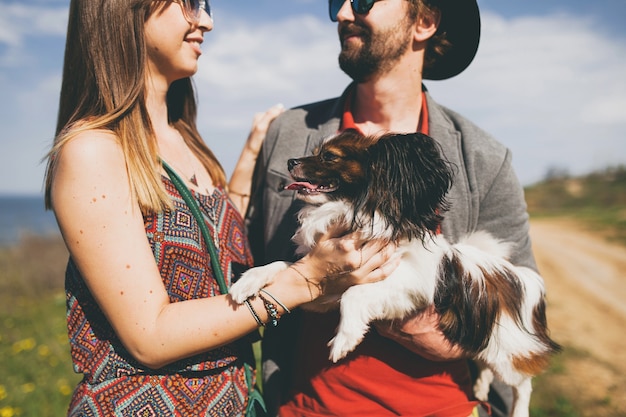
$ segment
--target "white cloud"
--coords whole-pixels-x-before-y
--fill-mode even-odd
[[[333,26],[309,16],[296,16],[282,21],[261,23],[251,26],[249,22],[235,20],[226,22],[214,33],[205,34],[204,55],[201,59],[200,69],[197,77],[198,83],[207,83],[222,95],[216,99],[239,100],[260,97],[266,99],[271,96],[293,98],[300,100],[309,96],[318,86],[322,86],[327,79],[334,80],[344,78],[337,68],[338,43]]]
[[[3,3],[0,3],[0,43],[2,43],[14,46],[22,44],[26,37],[46,36],[51,35],[64,36],[67,28],[67,23],[68,11],[67,7],[58,7],[48,8],[41,5],[18,3]]]
[[[227,172],[231,170],[247,135],[254,114],[267,108],[276,103],[281,103],[289,107],[339,94],[350,80],[338,69],[337,58],[339,47],[334,24],[305,15],[292,17],[278,21],[244,21],[232,16],[220,14],[219,25],[215,32],[206,34],[196,85],[199,95],[199,126],[207,142],[222,161]]]
[[[583,106],[581,121],[591,124],[600,125],[624,125],[626,121],[626,94],[622,89],[621,94],[613,91],[608,91],[605,96],[596,96]]]
[[[49,6],[42,4],[0,2],[0,89],[2,93],[0,103],[0,148],[0,179],[0,192],[29,193],[40,191],[43,177],[43,166],[39,162],[49,147],[54,131],[60,82],[60,68],[52,68],[48,56],[62,54],[67,18],[67,6]]]
[[[626,48],[623,39],[610,38],[596,31],[597,23],[589,19],[563,14],[548,16],[506,19],[488,12],[483,14],[483,34],[478,56],[466,72],[452,80],[429,84],[434,95],[440,100],[468,116],[512,148],[517,171],[523,183],[540,180],[549,167],[562,167],[575,174],[626,162],[626,143],[624,136],[626,120]]]
[[[35,62],[33,56],[34,50],[32,41],[39,42],[43,39],[54,37],[64,38],[67,27],[68,10],[67,6],[61,7],[46,7],[42,5],[18,3],[0,3],[0,68],[5,67],[15,68]]]
[[[529,183],[542,178],[549,167],[562,167],[575,174],[626,161],[626,143],[623,132],[626,127],[626,46],[622,40],[612,39],[595,31],[597,21],[565,14],[507,19],[489,12],[483,12],[483,32],[479,54],[469,69],[459,76],[443,82],[426,82],[437,101],[464,114],[491,133],[513,150],[515,165],[522,182]],[[208,116],[215,130],[231,128],[231,139],[210,144],[218,154],[234,160],[239,149],[233,143],[243,142],[253,113],[279,101],[291,106],[339,94],[348,81],[337,67],[338,42],[334,25],[311,17],[297,16],[277,22],[258,23],[252,26],[249,22],[229,22],[208,36],[197,85],[207,91],[201,95],[201,106],[210,107],[215,117]]]

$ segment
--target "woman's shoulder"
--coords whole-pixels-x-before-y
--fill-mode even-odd
[[[71,177],[78,177],[88,178],[92,181],[116,182],[116,183],[128,181],[126,166],[126,161],[122,147],[116,135],[112,131],[101,129],[77,129],[74,131],[65,133],[64,143],[58,149],[55,155],[55,177],[61,172],[65,173],[62,178],[69,181]]]
[[[79,157],[84,160],[92,157],[97,159],[106,158],[107,156],[122,155],[122,150],[121,145],[115,133],[109,130],[104,129],[82,128],[78,126],[64,133],[65,141],[60,149],[59,153],[65,156],[73,155]]]
[[[67,144],[72,143],[78,143],[78,146],[107,146],[115,145],[119,146],[119,141],[117,135],[111,130],[103,128],[92,128],[83,123],[79,123],[64,131],[61,135],[67,140]]]

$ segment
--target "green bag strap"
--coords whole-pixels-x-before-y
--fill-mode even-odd
[[[207,225],[201,212],[197,202],[189,189],[176,173],[165,161],[161,160],[162,165],[181,196],[190,209],[198,224],[208,249],[213,272],[222,294],[227,294],[228,290],[220,264],[216,248]],[[245,415],[248,417],[257,417],[256,405],[258,404],[265,413],[266,407],[263,399],[257,387],[252,384],[252,366],[246,362],[244,364],[244,372],[247,385],[249,389],[248,395],[249,399]]]
[[[190,209],[198,224],[208,249],[213,272],[217,281],[222,294],[228,294],[228,288],[225,283],[224,276],[219,261],[217,250],[211,238],[210,232],[198,205],[190,190],[168,164],[162,160],[162,165],[180,194]]]
[[[253,371],[251,365],[247,363],[244,364],[245,377],[247,386],[250,387],[248,393],[249,399],[248,404],[246,408],[245,415],[247,417],[262,417],[261,415],[257,415],[257,411],[256,407],[257,403],[263,411],[264,415],[267,411],[266,406],[263,398],[257,386],[252,384],[252,375]]]

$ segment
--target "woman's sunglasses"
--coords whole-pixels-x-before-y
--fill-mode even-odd
[[[175,0],[181,4],[185,17],[189,22],[194,24],[198,24],[200,20],[202,11],[205,11],[213,20],[213,17],[210,5],[209,0]]]
[[[370,11],[374,4],[377,0],[349,0],[354,13],[362,15],[366,14]],[[339,11],[343,5],[347,0],[329,0],[329,13],[331,21],[336,22]]]

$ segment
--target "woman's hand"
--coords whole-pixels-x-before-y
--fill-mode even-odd
[[[255,114],[250,132],[245,145],[244,151],[250,151],[256,157],[258,154],[265,139],[267,131],[271,122],[279,115],[285,111],[283,104],[276,104],[264,112],[262,112]]]
[[[440,317],[433,304],[424,310],[400,321],[380,321],[374,324],[377,331],[383,336],[391,339],[413,352],[431,361],[448,361],[462,359],[468,357],[458,345],[454,345],[446,338],[439,328],[439,323]]]
[[[285,110],[283,104],[277,104],[266,111],[261,113],[257,113],[254,117],[251,130],[228,184],[228,188],[229,196],[241,214],[244,215],[247,209],[251,195],[252,179],[255,164],[262,145],[265,139],[270,123]]]
[[[359,233],[355,232],[344,236],[337,237],[341,232],[337,229],[329,231],[319,239],[317,243],[305,257],[296,263],[297,269],[323,289],[324,294],[340,294],[352,285],[376,282],[384,279],[393,272],[399,263],[399,258],[393,257],[396,246],[385,241],[379,240],[363,241]]]

